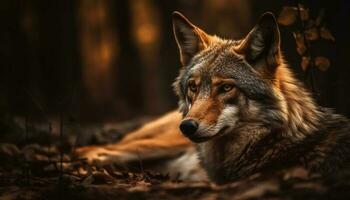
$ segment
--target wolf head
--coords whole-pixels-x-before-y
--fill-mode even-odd
[[[179,106],[184,118],[180,125],[181,132],[194,142],[204,142],[218,136],[230,133],[243,124],[252,123],[261,123],[272,128],[278,128],[283,125],[284,117],[278,83],[278,68],[284,62],[281,57],[279,28],[272,13],[266,13],[260,18],[257,24],[244,39],[238,41],[222,39],[216,36],[209,35],[194,25],[180,13],[173,12],[173,31],[179,48],[182,67],[179,75],[174,84],[174,89],[179,98]]]

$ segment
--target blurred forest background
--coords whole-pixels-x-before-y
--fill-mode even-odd
[[[1,115],[22,116],[39,119],[45,116],[53,116],[63,113],[81,122],[97,122],[127,120],[135,117],[158,115],[176,107],[177,100],[172,91],[171,84],[177,75],[180,66],[178,52],[172,32],[171,13],[176,10],[181,12],[197,25],[207,32],[227,38],[240,39],[252,28],[261,14],[270,10],[278,16],[284,6],[295,6],[300,2],[310,9],[310,15],[316,15],[319,10],[324,8],[324,22],[335,37],[335,43],[327,43],[321,40],[314,44],[312,50],[329,58],[332,66],[326,71],[313,70],[316,97],[321,105],[335,108],[340,113],[350,116],[350,61],[350,1],[344,0],[322,1],[318,0],[292,1],[267,0],[113,0],[3,0],[0,3],[1,22],[0,45],[0,103]],[[303,73],[300,65],[301,57],[296,50],[296,44],[290,27],[280,26],[282,37],[282,48],[286,59],[302,81]]]

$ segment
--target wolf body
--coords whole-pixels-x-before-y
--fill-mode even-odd
[[[273,15],[269,13],[264,14],[250,33],[243,39],[238,41],[222,39],[216,36],[209,35],[194,25],[179,13],[175,12],[173,16],[174,33],[180,52],[181,67],[179,75],[174,84],[174,89],[179,98],[179,111],[174,111],[129,134],[119,143],[107,146],[85,147],[78,150],[79,155],[93,161],[108,163],[116,163],[121,166],[143,160],[161,160],[152,169],[168,172],[182,179],[203,180],[208,179],[217,183],[227,183],[260,172],[280,170],[302,165],[311,173],[319,173],[326,176],[347,169],[350,159],[350,124],[348,119],[316,104],[311,95],[300,81],[296,80],[283,59],[280,48],[280,36],[277,23]]]

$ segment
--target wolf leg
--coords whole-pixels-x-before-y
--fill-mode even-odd
[[[207,180],[207,176],[202,167],[200,166],[194,146],[185,138],[177,132],[173,132],[151,138],[132,140],[128,142],[114,144],[112,145],[83,147],[77,150],[78,155],[81,157],[87,158],[90,163],[94,163],[100,165],[116,164],[118,166],[122,168],[142,168],[141,164],[151,160],[151,162],[158,160],[162,161],[144,168],[146,169],[156,171],[165,174],[169,174],[172,179],[189,180],[194,181]]]
[[[86,158],[90,162],[97,162],[103,164],[113,163],[122,165],[142,159],[143,160],[166,158],[172,158],[186,151],[186,150],[191,144],[180,132],[178,126],[181,119],[181,114],[175,110],[157,119],[144,125],[144,126],[128,134],[119,142],[115,144],[83,147],[77,149],[76,154],[80,157]]]
[[[133,162],[133,161],[166,158],[170,158],[175,157],[180,154],[186,151],[190,144],[186,139],[179,135],[175,132],[176,133],[169,133],[156,137],[143,139],[133,140],[126,142],[109,145],[95,146],[90,146],[79,148],[76,152],[78,156],[88,159],[89,162],[99,162],[104,164],[113,163],[119,164]]]
[[[199,164],[195,149],[191,142],[181,134],[178,127],[181,120],[181,114],[176,111],[173,111],[159,118],[128,134],[118,143],[109,145],[93,146],[82,147],[77,149],[76,153],[79,157],[86,158],[89,162],[103,165],[112,164],[112,163],[122,167],[128,168],[130,163],[140,163],[152,160],[159,160],[163,161],[152,166],[151,169],[162,173],[168,173],[171,178],[177,178],[183,180],[207,180],[206,174]]]

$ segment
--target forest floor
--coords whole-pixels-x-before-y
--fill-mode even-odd
[[[1,134],[0,153],[0,200],[31,199],[39,200],[50,199],[180,199],[203,199],[207,200],[216,199],[350,199],[350,175],[329,178],[325,180],[317,176],[310,177],[306,175],[302,169],[294,169],[285,173],[268,174],[257,174],[242,180],[229,184],[221,185],[205,182],[185,182],[178,180],[172,180],[166,175],[157,172],[143,171],[137,173],[117,170],[112,166],[95,166],[88,164],[83,160],[74,158],[71,154],[77,146],[93,144],[103,144],[107,141],[116,141],[122,137],[124,133],[138,126],[144,119],[116,125],[100,126],[93,126],[84,128],[71,126],[67,127],[64,133],[53,126],[45,126],[26,122],[25,124],[14,121],[7,121],[0,124],[0,128],[5,134]],[[85,132],[83,136],[71,132]]]

